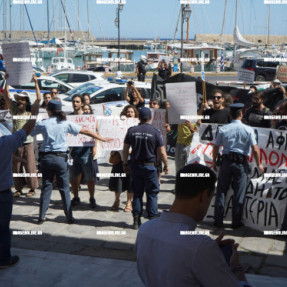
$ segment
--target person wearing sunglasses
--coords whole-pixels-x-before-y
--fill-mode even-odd
[[[213,108],[209,108],[207,104],[207,102],[203,102],[200,110],[198,114],[199,115],[201,115],[205,117],[200,121],[203,123],[212,123],[225,124],[230,123],[230,113],[229,108],[228,108],[224,106],[225,99],[222,91],[218,89],[215,89],[212,93],[211,99],[213,103]]]
[[[58,89],[56,88],[55,88],[51,89],[51,91],[52,99],[56,98],[58,95]]]

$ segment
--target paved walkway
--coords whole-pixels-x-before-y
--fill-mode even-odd
[[[96,272],[87,269],[89,264],[76,268],[78,266],[70,267],[72,261],[68,255],[88,256],[87,260],[94,260],[94,265],[105,264],[109,267],[98,275],[104,280],[110,276],[111,285],[101,284],[96,286],[142,286],[136,281],[126,281],[122,274],[128,274],[130,269],[129,264],[135,265],[135,254],[133,250],[137,232],[131,228],[132,224],[132,215],[123,211],[125,205],[126,195],[121,194],[121,209],[118,213],[110,210],[114,200],[114,194],[107,189],[108,179],[102,179],[96,187],[96,198],[98,206],[94,211],[89,207],[88,192],[84,186],[80,192],[81,204],[74,209],[75,224],[71,225],[66,224],[59,193],[56,189],[53,193],[47,216],[49,220],[42,225],[37,224],[40,191],[32,198],[23,197],[15,199],[11,227],[14,232],[21,231],[12,237],[12,247],[19,249],[15,254],[24,254],[20,264],[16,267],[0,273],[0,286],[15,286],[18,279],[32,280],[33,274],[38,274],[47,273],[47,280],[55,280],[55,276],[63,276],[63,270],[71,272],[71,279],[81,274],[96,276]],[[240,244],[239,252],[242,263],[249,264],[248,273],[287,278],[287,257],[286,239],[270,237],[265,237],[259,232],[245,227],[235,231],[225,228],[226,237],[233,238]],[[163,176],[162,180],[161,191],[159,195],[159,211],[168,210],[175,196],[170,191],[174,189],[174,164],[170,158],[171,175]],[[215,228],[209,223],[203,223],[199,225],[199,230],[210,230],[211,238],[216,238],[221,230]],[[105,173],[110,172],[111,166],[106,164],[100,166],[100,172]],[[22,231],[34,231],[41,234],[37,235],[23,235]],[[2,280],[7,280],[13,278],[12,283],[2,285]],[[285,285],[275,285],[275,278],[273,284],[267,286],[287,286],[287,279],[285,279]],[[125,260],[120,262],[111,260],[106,261],[101,258]],[[119,266],[123,266],[122,271],[115,272]],[[132,280],[136,276],[128,275],[127,279]],[[59,273],[54,266],[61,266]],[[134,285],[125,285],[125,282],[132,282]],[[64,257],[67,263],[61,263]],[[21,286],[35,286],[29,284],[25,284]],[[9,274],[18,275],[10,278]],[[112,284],[115,279],[119,284]],[[52,284],[56,286],[67,286],[63,285]],[[29,271],[25,272],[27,265]],[[97,266],[92,270],[98,270]],[[76,271],[72,273],[73,267]],[[82,284],[82,286],[93,286]],[[66,276],[64,280],[69,280]]]

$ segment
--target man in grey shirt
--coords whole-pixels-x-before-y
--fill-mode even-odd
[[[205,235],[198,235],[193,232],[196,228],[197,222],[202,221],[206,214],[214,193],[216,178],[215,173],[207,167],[199,164],[192,164],[184,167],[177,173],[176,180],[176,196],[169,212],[162,213],[161,217],[150,221],[143,224],[139,230],[136,242],[136,247],[138,271],[141,278],[145,286],[152,287],[192,287],[212,287],[216,286],[225,287],[251,286],[246,281],[242,266],[240,265],[237,251],[238,245],[232,240],[222,240],[223,234],[215,240]]]

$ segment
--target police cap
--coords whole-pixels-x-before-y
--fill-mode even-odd
[[[244,104],[242,103],[233,103],[235,104],[230,104],[228,107],[232,110],[236,110],[243,109],[244,108]]]
[[[52,101],[49,101],[48,106],[47,106],[50,111],[61,111],[62,109],[62,105],[61,101],[54,100],[50,100]]]
[[[146,107],[142,107],[144,108],[141,108],[139,112],[139,116],[140,120],[146,121],[151,119],[152,117],[150,109]]]

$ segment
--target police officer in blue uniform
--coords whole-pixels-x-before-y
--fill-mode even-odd
[[[250,147],[251,147],[258,168],[262,174],[264,171],[264,167],[259,161],[259,150],[257,146],[253,129],[241,122],[243,114],[242,111],[245,106],[241,103],[237,103],[235,104],[229,105],[231,118],[232,120],[230,124],[220,127],[216,139],[213,151],[213,168],[217,171],[216,164],[219,148],[222,144],[223,148],[223,158],[220,166],[215,203],[214,219],[215,219],[214,225],[218,227],[223,227],[223,221],[225,198],[232,179],[234,193],[233,198],[232,221],[232,227],[237,228],[243,226],[242,219],[243,206],[248,180],[248,173],[249,167],[246,158],[250,153]]]
[[[60,192],[67,221],[71,225],[75,220],[72,215],[70,195],[69,178],[69,172],[67,162],[67,151],[68,147],[66,138],[68,133],[75,135],[82,134],[104,141],[110,141],[113,139],[107,138],[102,138],[97,134],[72,122],[66,120],[66,116],[64,112],[62,112],[62,105],[60,101],[52,100],[48,104],[47,111],[50,118],[37,123],[31,134],[33,136],[38,134],[42,134],[44,139],[42,145],[40,154],[41,158],[42,186],[40,201],[40,212],[38,222],[40,225],[46,220],[45,216],[48,208],[53,187],[53,182],[54,176],[56,176],[58,188]]]
[[[166,174],[168,173],[168,165],[165,147],[164,146],[162,136],[159,130],[151,126],[151,112],[149,108],[143,107],[139,112],[140,125],[129,128],[124,141],[123,160],[124,172],[129,173],[128,160],[129,147],[132,148],[130,169],[131,175],[132,189],[134,193],[133,202],[133,213],[134,221],[133,228],[138,229],[141,224],[140,216],[142,215],[143,199],[144,190],[146,190],[147,198],[147,203],[146,208],[149,220],[158,216],[157,197],[159,190],[159,183],[157,169],[155,165],[158,159],[158,154],[165,165],[163,169]]]

